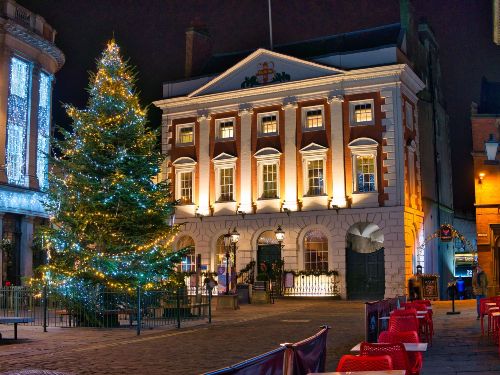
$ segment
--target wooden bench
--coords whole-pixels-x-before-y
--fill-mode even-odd
[[[0,324],[14,324],[14,339],[17,340],[17,325],[20,323],[29,323],[34,322],[34,318],[28,317],[0,317]],[[0,340],[2,337],[1,332],[0,334]]]

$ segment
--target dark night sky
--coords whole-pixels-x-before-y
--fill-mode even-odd
[[[59,103],[66,102],[81,107],[85,105],[89,70],[94,70],[96,59],[113,33],[124,54],[138,70],[138,86],[142,102],[146,104],[161,98],[161,82],[183,78],[185,45],[184,32],[192,20],[197,17],[207,24],[213,38],[215,52],[242,50],[268,46],[267,0],[72,0],[17,0],[20,4],[41,15],[58,31],[56,43],[66,55],[66,64],[58,74],[54,94],[54,119],[56,124],[63,125],[69,123]],[[416,19],[426,16],[434,30],[439,44],[445,97],[450,118],[455,208],[472,208],[474,202],[470,124],[470,102],[479,100],[481,76],[500,81],[500,47],[492,42],[492,13],[490,0],[414,0]],[[279,44],[380,25],[399,21],[399,0],[273,0],[273,34],[275,44]],[[151,106],[151,126],[160,126],[160,112]]]

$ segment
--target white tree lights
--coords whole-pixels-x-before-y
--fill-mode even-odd
[[[31,67],[29,63],[16,57],[12,57],[10,67],[10,79],[8,103],[7,124],[6,164],[8,183],[25,186],[29,180],[26,177],[26,164],[27,134],[29,114],[29,92]]]

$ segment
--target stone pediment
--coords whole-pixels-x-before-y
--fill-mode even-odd
[[[191,165],[195,165],[196,163],[197,162],[193,159],[189,157],[181,157],[177,159],[172,163],[174,166]]]
[[[289,82],[334,75],[343,73],[343,71],[332,67],[329,67],[263,49],[259,49],[240,62],[216,77],[200,88],[188,95],[190,97],[265,86],[273,84]]]
[[[233,161],[237,159],[235,156],[229,154],[222,152],[224,153],[220,153],[220,154],[211,160],[214,162],[218,162]]]
[[[328,148],[313,142],[299,150],[299,152],[304,153],[325,152],[327,149]]]
[[[273,157],[279,157],[281,154],[281,152],[274,148],[269,147],[265,147],[257,151],[254,155],[254,157],[258,158]]]

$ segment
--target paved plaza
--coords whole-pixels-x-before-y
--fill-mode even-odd
[[[328,340],[327,370],[334,370],[340,356],[347,353],[352,346],[364,338],[363,323],[363,303],[357,302],[322,300],[279,300],[275,305],[244,305],[239,311],[215,312],[212,325],[196,322],[179,330],[172,328],[158,328],[144,331],[138,338],[133,330],[127,329],[104,330],[77,328],[49,328],[49,332],[43,333],[41,327],[19,327],[20,341],[5,340],[0,346],[0,370],[2,374],[33,374],[34,369],[51,370],[67,374],[194,374],[223,367],[276,348],[280,343],[297,341],[315,333],[323,323],[332,326]],[[450,302],[434,302],[435,339],[434,344],[424,356],[423,375],[432,374],[500,374],[500,361],[497,346],[488,338],[480,336],[479,322],[475,318],[474,301],[466,301],[457,305],[462,315],[446,316]],[[12,337],[12,327],[0,326],[0,330],[6,338]]]

